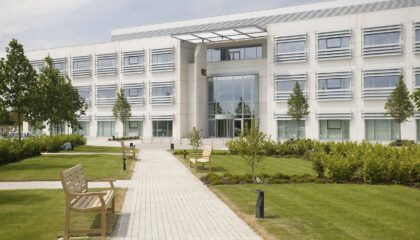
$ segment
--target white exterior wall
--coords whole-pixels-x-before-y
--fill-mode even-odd
[[[267,119],[269,123],[269,133],[273,136],[277,136],[277,122],[273,117],[274,112],[287,112],[287,103],[274,103],[274,74],[290,74],[307,72],[308,76],[307,84],[309,91],[310,114],[306,120],[306,138],[319,139],[319,125],[315,115],[316,112],[335,112],[352,111],[352,118],[350,125],[350,140],[361,141],[365,139],[365,124],[362,118],[362,112],[385,112],[384,108],[385,100],[362,100],[362,69],[371,69],[401,68],[405,78],[405,82],[410,92],[414,89],[414,78],[413,67],[420,65],[420,56],[413,53],[414,36],[413,22],[420,22],[420,6],[401,9],[391,10],[328,18],[314,19],[307,21],[291,22],[268,25],[268,72],[269,80],[268,84],[267,101],[271,103],[268,112],[272,115]],[[402,38],[403,54],[394,56],[361,57],[362,49],[362,28],[391,25],[403,24]],[[352,101],[338,101],[334,100],[321,102],[315,99],[316,90],[316,72],[349,71],[352,71],[351,87]],[[327,32],[341,30],[352,30],[351,40],[352,58],[347,60],[329,60],[317,61],[316,56],[317,43],[316,38],[316,32]],[[297,35],[307,33],[307,62],[301,63],[275,63],[273,58],[275,46],[273,37]],[[416,124],[414,118],[401,125],[402,139],[416,140]]]

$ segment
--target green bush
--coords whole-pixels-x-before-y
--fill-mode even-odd
[[[212,155],[231,155],[230,151],[226,150],[212,150]],[[175,149],[177,150],[173,150],[172,153],[174,155],[182,155],[184,154],[184,150],[182,149]],[[189,154],[193,153],[193,150],[191,149],[186,150],[187,152],[187,154]],[[203,151],[199,150],[198,153],[200,153]]]
[[[86,144],[86,138],[81,135],[59,135],[51,137],[45,136],[23,139],[20,143],[18,140],[14,140],[6,139],[0,140],[0,165],[14,162],[19,161],[26,158],[37,156],[46,151],[51,152],[58,152],[61,146],[66,142],[71,142],[75,146],[82,145]]]

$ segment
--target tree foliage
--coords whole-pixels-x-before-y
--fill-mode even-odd
[[[298,123],[301,119],[305,118],[309,113],[309,105],[306,98],[303,93],[298,83],[296,83],[295,88],[294,86],[293,92],[287,102],[288,108],[288,115],[294,120]],[[300,136],[298,135],[300,134],[296,133],[296,137]],[[298,126],[296,130],[298,131]]]
[[[13,39],[6,48],[6,59],[2,58],[0,61],[0,101],[3,109],[10,111],[16,112],[17,118],[16,123],[18,127],[19,139],[20,140],[22,128],[21,130],[23,120],[27,120],[28,118],[34,112],[32,99],[34,87],[37,85],[37,74],[29,62],[24,53],[24,47],[15,39]]]
[[[417,89],[412,95],[411,97],[414,102],[417,109],[417,111],[419,111],[420,113],[420,89]]]
[[[32,99],[34,103],[33,107],[35,110],[28,122],[34,125],[41,122],[46,122],[50,127],[66,123],[74,129],[80,128],[78,118],[85,113],[87,106],[83,98],[79,96],[77,90],[72,86],[71,81],[67,76],[62,76],[58,70],[54,66],[53,59],[49,56],[45,58],[45,65],[42,69],[36,89],[36,93],[33,95]],[[49,134],[53,134],[51,130]]]
[[[253,121],[251,125],[243,131],[241,132],[240,136],[232,141],[236,148],[238,153],[242,158],[246,160],[248,166],[254,182],[256,182],[256,170],[260,163],[264,160],[265,156],[264,153],[265,147],[264,143],[265,143],[267,139],[267,135],[259,130],[259,124]]]
[[[117,98],[112,110],[114,117],[121,121],[123,124],[123,125],[128,121],[131,116],[131,107],[126,97],[125,96],[123,91],[122,90],[117,94]]]
[[[414,115],[414,106],[411,101],[409,92],[404,82],[404,76],[400,74],[399,80],[395,88],[388,99],[385,105],[385,109],[390,116],[400,125]],[[401,139],[401,131],[399,131],[399,139]]]
[[[201,147],[203,143],[202,141],[201,130],[200,130],[195,127],[193,127],[191,131],[188,133],[189,141],[190,141],[189,145],[192,146],[193,149],[195,153],[197,152],[200,147]]]

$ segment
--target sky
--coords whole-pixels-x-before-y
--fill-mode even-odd
[[[122,28],[175,21],[252,11],[323,1],[324,0],[155,0],[151,1],[147,0],[0,0],[0,57],[5,57],[5,49],[12,38],[16,38],[28,50],[58,47],[90,43],[110,41],[112,29]]]

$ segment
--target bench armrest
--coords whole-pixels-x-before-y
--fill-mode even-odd
[[[84,193],[71,193],[71,195],[78,196],[97,196],[102,197],[106,195],[106,192],[88,192]]]

